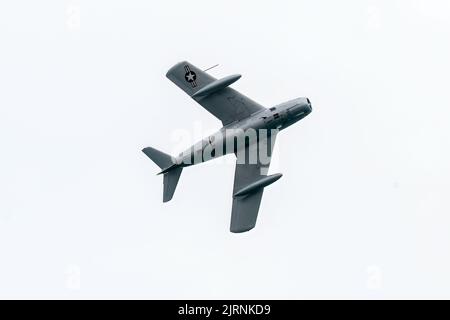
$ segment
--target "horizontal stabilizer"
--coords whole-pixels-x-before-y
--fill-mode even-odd
[[[150,159],[162,169],[165,169],[172,166],[174,163],[171,156],[151,147],[147,147],[142,150]]]
[[[164,183],[163,196],[163,202],[167,202],[171,200],[175,191],[183,168],[182,167],[178,167],[172,170],[171,170],[164,174],[164,178],[163,185]]]
[[[159,174],[164,174],[163,183],[163,202],[167,202],[172,199],[174,193],[176,188],[183,168],[175,163],[173,158],[171,156],[151,147],[147,147],[142,150],[151,160],[155,162],[162,170]]]

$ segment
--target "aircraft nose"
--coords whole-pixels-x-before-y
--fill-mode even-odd
[[[313,111],[312,110],[312,106],[310,101],[309,98],[306,98],[309,109],[309,112]]]

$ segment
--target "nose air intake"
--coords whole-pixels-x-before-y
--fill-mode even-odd
[[[309,108],[309,112],[313,111],[312,110],[312,108],[311,101],[308,99],[310,98],[306,98]]]

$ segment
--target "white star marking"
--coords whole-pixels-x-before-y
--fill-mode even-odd
[[[189,73],[188,73],[187,77],[188,81],[194,81],[194,76],[191,72]]]

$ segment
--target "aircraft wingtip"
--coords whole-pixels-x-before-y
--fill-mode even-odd
[[[251,230],[256,226],[254,225],[250,225],[252,226],[241,226],[237,227],[233,226],[230,227],[230,232],[233,233],[242,233],[247,232]]]

